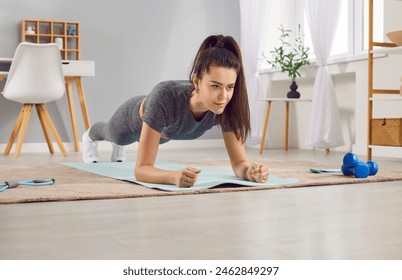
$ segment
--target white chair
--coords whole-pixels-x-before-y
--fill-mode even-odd
[[[7,99],[24,104],[23,106],[4,152],[4,155],[8,155],[18,133],[18,139],[15,154],[15,158],[19,156],[26,132],[30,117],[33,105],[35,105],[42,128],[50,153],[54,155],[54,149],[48,133],[49,128],[55,139],[63,155],[66,156],[67,152],[51,119],[44,105],[44,104],[61,98],[65,91],[65,82],[62,70],[62,66],[60,52],[58,47],[55,43],[43,44],[38,44],[22,42],[18,46],[15,52],[3,92],[3,96]]]

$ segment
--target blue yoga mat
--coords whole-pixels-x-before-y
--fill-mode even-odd
[[[135,179],[134,174],[134,170],[135,162],[105,162],[103,163],[92,163],[88,164],[84,163],[64,163],[65,165],[85,171],[103,176],[135,183],[139,184],[145,187],[167,191],[191,191],[212,188],[224,184],[234,184],[244,186],[266,186],[289,185],[298,183],[298,179],[290,178],[285,179],[270,175],[267,183],[257,183],[239,179],[232,171],[218,170],[214,170],[201,167],[196,168],[202,171],[198,176],[198,180],[194,186],[190,188],[179,188],[173,185],[157,184],[142,182]],[[169,170],[179,170],[188,166],[172,163],[160,162],[154,165],[158,168]]]
[[[326,169],[311,167],[310,170],[311,172],[316,173],[341,173],[341,169]]]

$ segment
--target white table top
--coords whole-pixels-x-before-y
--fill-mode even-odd
[[[265,98],[260,98],[261,101],[274,101],[291,102],[310,102],[313,100],[310,98],[286,98],[268,97],[263,97]]]
[[[95,76],[95,62],[93,61],[77,60],[62,60],[62,67],[64,76]],[[12,58],[6,58],[0,57],[0,64],[11,64],[12,60]],[[8,71],[0,71],[0,76],[6,77],[8,75]]]

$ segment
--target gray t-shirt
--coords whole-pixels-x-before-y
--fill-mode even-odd
[[[216,115],[209,110],[202,119],[197,121],[190,110],[189,101],[191,93],[194,88],[190,82],[186,81],[167,81],[158,84],[149,94],[145,102],[144,111],[142,120],[155,130],[159,132],[168,139],[175,140],[188,140],[198,138],[215,125],[217,125]]]

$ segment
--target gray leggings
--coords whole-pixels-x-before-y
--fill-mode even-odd
[[[139,114],[139,110],[141,103],[145,96],[136,96],[123,103],[116,111],[108,122],[98,122],[92,125],[89,131],[89,137],[94,141],[100,141],[105,140],[120,145],[128,145],[137,141],[139,141],[142,124],[142,120]]]

